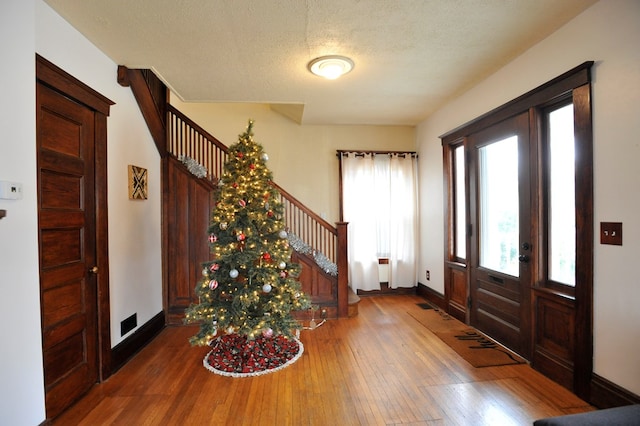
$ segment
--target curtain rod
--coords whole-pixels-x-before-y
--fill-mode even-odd
[[[344,154],[348,154],[361,155],[370,154],[377,155],[375,154],[388,155],[409,155],[417,157],[417,153],[414,151],[393,151],[371,150],[336,150],[337,154],[335,154],[339,157]]]

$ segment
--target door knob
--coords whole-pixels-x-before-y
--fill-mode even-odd
[[[520,254],[519,258],[518,258],[521,263],[528,263],[530,258],[529,257],[528,255],[523,255],[525,254],[521,255]]]
[[[93,266],[93,267],[89,269],[89,272],[93,274],[97,274],[99,270],[100,269],[96,266]]]

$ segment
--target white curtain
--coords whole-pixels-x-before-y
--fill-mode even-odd
[[[376,251],[377,244],[375,215],[371,214],[376,210],[376,200],[374,183],[374,166],[371,155],[359,156],[347,155],[342,157],[343,212],[343,219],[348,223],[348,245],[349,283],[355,293],[357,289],[368,290],[380,290],[379,282],[378,263]]]
[[[390,288],[407,287],[415,287],[417,280],[417,242],[418,238],[417,201],[417,159],[407,154],[406,156],[391,156],[390,161],[390,192],[389,205],[390,209],[389,232],[389,284]]]
[[[417,169],[416,158],[410,155],[364,154],[342,153],[343,218],[348,224],[349,281],[353,291],[360,290],[379,290],[378,258],[389,258],[389,287],[394,288],[415,286],[417,277],[416,259],[417,235]]]

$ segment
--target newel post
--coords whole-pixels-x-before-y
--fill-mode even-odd
[[[336,222],[337,240],[337,250],[336,255],[338,274],[338,317],[348,317],[348,288],[349,284],[348,279],[348,267],[347,234],[347,228],[348,222]]]

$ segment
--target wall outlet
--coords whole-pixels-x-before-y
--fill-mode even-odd
[[[430,281],[430,271],[428,270],[426,270],[426,280],[429,281]]]

